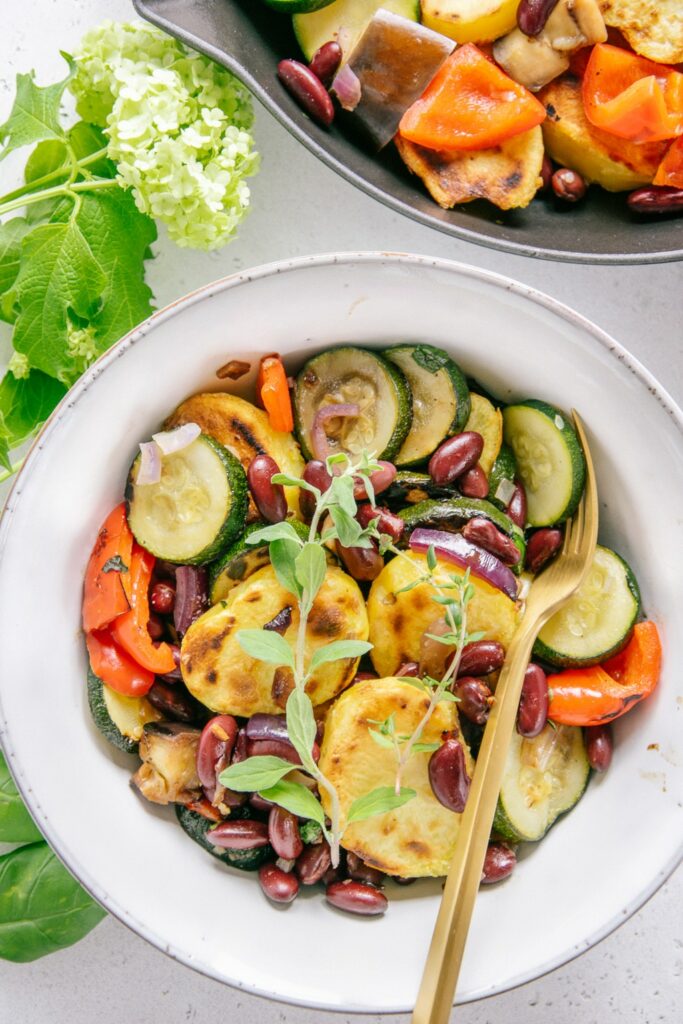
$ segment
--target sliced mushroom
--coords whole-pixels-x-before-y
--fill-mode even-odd
[[[201,786],[196,767],[196,755],[201,731],[179,723],[162,722],[146,724],[139,746],[139,754],[143,763],[131,779],[132,783],[147,800],[158,804],[187,803],[199,797]]]
[[[541,37],[557,51],[572,52],[582,47],[606,41],[607,33],[603,17],[597,0],[560,0],[548,19]]]

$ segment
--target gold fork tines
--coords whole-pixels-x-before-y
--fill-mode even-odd
[[[536,637],[544,624],[577,590],[587,575],[594,556],[598,527],[598,504],[594,469],[582,421],[573,409],[573,419],[586,461],[586,480],[584,492],[574,517],[566,525],[563,547],[558,557],[531,585],[522,621],[510,645],[496,688],[495,700],[483,736],[465,809],[461,820],[454,857],[448,874],[411,1024],[446,1024],[451,1012],[455,990],[503,776],[508,749],[515,725],[524,676]]]

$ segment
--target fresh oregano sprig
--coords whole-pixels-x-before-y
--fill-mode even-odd
[[[330,846],[333,866],[338,863],[342,834],[340,801],[336,788],[320,769],[312,754],[317,728],[312,703],[306,691],[307,682],[321,665],[343,659],[360,657],[372,648],[367,641],[349,640],[332,641],[307,657],[306,640],[308,617],[325,579],[327,568],[325,545],[335,539],[345,546],[369,547],[377,535],[376,527],[362,528],[355,517],[357,510],[354,488],[357,479],[361,478],[370,501],[375,504],[371,476],[381,466],[365,452],[355,464],[342,452],[327,458],[327,468],[332,478],[330,486],[324,493],[304,480],[284,474],[275,475],[272,482],[307,490],[314,496],[315,505],[307,538],[302,540],[288,521],[273,524],[251,534],[247,542],[253,545],[268,543],[270,560],[279,582],[298,601],[299,619],[294,647],[279,633],[262,629],[240,630],[237,635],[242,648],[252,657],[291,671],[295,685],[285,706],[288,736],[299,756],[302,770],[313,779],[329,799],[329,823],[321,802],[306,786],[287,777],[294,769],[290,762],[271,756],[255,756],[228,768],[220,776],[221,783],[234,791],[253,791],[295,814],[313,821],[319,825]],[[380,787],[353,801],[346,817],[347,825],[399,807],[415,796],[414,790],[399,786]],[[320,531],[328,516],[331,524]]]

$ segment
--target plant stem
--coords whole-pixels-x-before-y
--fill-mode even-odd
[[[45,200],[62,196],[69,196],[105,188],[120,187],[117,179],[97,179],[92,181],[80,182],[70,185],[61,185],[19,198],[0,205],[0,216],[19,208]]]
[[[8,202],[33,192],[40,189],[46,184],[68,174],[67,167],[61,167],[28,183],[5,195],[0,198],[0,206]],[[78,170],[87,167],[101,159],[105,158],[107,153],[107,147],[103,148],[76,162],[76,166]]]
[[[17,473],[22,466],[25,460],[24,456],[11,466],[11,468],[0,471],[0,483],[8,479]]]

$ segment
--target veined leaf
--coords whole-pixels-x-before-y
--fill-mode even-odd
[[[10,774],[6,761],[0,751],[0,842],[15,843],[28,843],[42,840],[42,836],[33,821],[22,801]]]
[[[260,629],[244,629],[237,632],[237,638],[243,650],[252,657],[264,662],[278,666],[285,666],[294,670],[294,655],[292,649],[287,641],[275,631],[268,631]]]
[[[19,271],[22,240],[30,229],[28,222],[23,217],[16,217],[0,224],[0,295],[8,291],[14,283]]]
[[[327,663],[350,658],[359,658],[372,649],[373,645],[369,642],[356,640],[341,640],[332,642],[315,651],[310,662],[310,672]]]
[[[301,587],[296,577],[295,564],[296,558],[300,550],[300,542],[286,539],[278,539],[271,542],[269,548],[270,559],[274,571],[281,586],[294,596],[300,599],[301,593]]]
[[[259,790],[259,794],[265,799],[270,800],[294,814],[317,822],[321,827],[324,825],[325,817],[321,803],[304,785],[283,779],[270,788]]]
[[[347,825],[399,808],[416,796],[416,790],[403,787],[397,795],[393,787],[380,787],[354,800],[349,809],[346,821]]]
[[[266,543],[270,543],[276,540],[289,540],[293,541],[299,545],[301,544],[299,537],[291,523],[287,522],[281,522],[279,523],[271,524],[255,531],[246,538],[246,543],[250,545],[260,545]]]
[[[232,765],[225,769],[219,776],[219,781],[228,788],[238,792],[255,792],[273,786],[285,775],[294,769],[295,765],[279,757],[258,755]]]
[[[320,545],[314,542],[306,542],[301,549],[295,560],[295,570],[296,578],[302,590],[304,609],[304,615],[309,611],[324,581],[327,569],[325,553]]]
[[[59,120],[59,107],[66,86],[75,72],[75,65],[72,60],[63,54],[69,65],[69,74],[61,81],[46,87],[36,86],[33,74],[17,74],[16,79],[16,93],[14,103],[8,119],[0,127],[0,142],[4,143],[4,148],[0,154],[0,161],[15,149],[46,139],[60,139],[65,136]]]
[[[47,418],[66,392],[66,387],[53,378],[34,369],[26,378],[15,378],[11,372],[7,372],[0,383],[0,412],[3,418],[3,423],[0,432],[6,439],[10,448],[14,448],[31,436],[34,432]]]
[[[297,688],[292,691],[287,701],[286,710],[287,733],[299,756],[303,765],[310,769],[314,767],[312,752],[313,744],[316,738],[317,726],[315,719],[311,700],[303,690]]]

